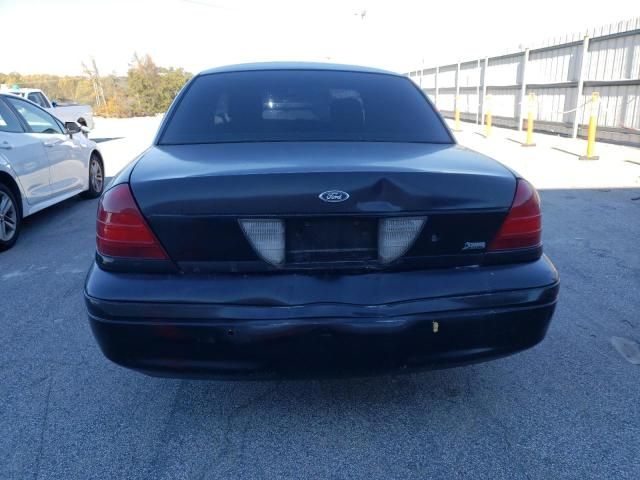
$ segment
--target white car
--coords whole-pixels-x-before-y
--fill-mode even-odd
[[[47,207],[81,193],[88,198],[100,197],[104,187],[104,162],[96,143],[86,138],[77,123],[69,122],[65,124],[35,104],[18,96],[10,94],[0,94],[0,250],[6,250],[16,242],[23,218]]]
[[[39,89],[29,88],[14,88],[10,89],[5,85],[0,86],[0,93],[9,93],[23,97],[33,102],[64,122],[75,122],[91,131],[94,127],[93,113],[91,106],[73,103],[71,104],[59,104],[54,101],[51,101],[43,91]]]

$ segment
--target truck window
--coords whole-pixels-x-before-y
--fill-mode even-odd
[[[44,108],[50,108],[49,102],[47,100],[42,93],[38,92],[33,92],[28,94],[28,99],[31,101]]]

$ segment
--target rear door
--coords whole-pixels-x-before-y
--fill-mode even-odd
[[[13,171],[26,197],[27,203],[35,205],[51,197],[50,182],[50,172],[49,161],[45,149],[40,140],[28,133],[15,114],[4,102],[1,97],[0,102],[0,164]]]
[[[52,195],[57,196],[68,192],[83,190],[88,177],[82,156],[82,148],[74,142],[64,130],[62,123],[45,111],[29,102],[16,98],[6,99],[11,103],[26,123],[31,131],[29,134],[40,141],[45,148],[50,167],[50,187]]]

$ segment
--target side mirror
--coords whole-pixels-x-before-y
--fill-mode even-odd
[[[75,122],[66,122],[65,125],[67,132],[71,135],[78,133],[82,131],[81,127]]]
[[[58,103],[55,101],[51,101],[52,108],[53,106],[54,108],[58,106]]]

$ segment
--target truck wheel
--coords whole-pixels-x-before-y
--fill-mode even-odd
[[[20,233],[21,221],[21,217],[18,202],[13,193],[8,187],[0,182],[0,251],[6,250],[12,247],[15,243]]]
[[[103,163],[99,156],[96,153],[92,153],[89,164],[89,189],[82,193],[83,198],[91,199],[99,197],[102,193],[104,189],[104,170]]]

